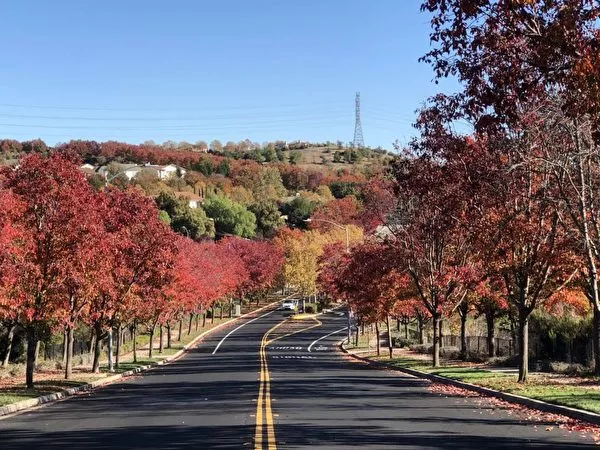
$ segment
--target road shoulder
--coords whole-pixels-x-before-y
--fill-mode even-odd
[[[485,396],[494,397],[512,403],[520,405],[546,413],[555,414],[565,416],[573,419],[580,420],[596,425],[600,425],[600,415],[592,412],[551,403],[494,389],[489,388],[439,375],[429,373],[415,369],[395,364],[391,364],[381,360],[375,360],[368,356],[363,356],[346,348],[343,342],[338,347],[343,353],[356,360],[362,361],[374,367],[396,371],[419,378],[424,379],[477,393]]]

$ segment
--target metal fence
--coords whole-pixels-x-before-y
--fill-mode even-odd
[[[482,354],[487,354],[488,350],[487,336],[466,336],[467,349],[469,353]],[[494,340],[495,356],[512,356],[515,351],[513,340],[509,338],[504,338],[496,337]],[[461,348],[461,340],[459,335],[446,335],[442,337],[442,347],[452,347]]]

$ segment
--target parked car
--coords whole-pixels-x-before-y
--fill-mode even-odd
[[[297,310],[298,304],[297,300],[284,300],[281,305],[280,310],[286,310],[295,311]]]

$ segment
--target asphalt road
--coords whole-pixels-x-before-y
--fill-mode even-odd
[[[285,312],[275,311],[238,329],[221,342],[240,323],[216,332],[178,361],[102,389],[25,413],[0,420],[0,449],[19,448],[105,449],[109,448],[284,449],[360,449],[427,448],[450,449],[507,448],[586,448],[594,445],[590,439],[556,428],[546,432],[546,424],[521,421],[513,416],[471,399],[441,396],[429,391],[427,382],[392,372],[374,369],[362,363],[350,361],[336,350],[335,344],[344,337],[345,318],[334,313],[305,321],[284,322]]]

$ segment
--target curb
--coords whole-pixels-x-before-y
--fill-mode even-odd
[[[135,375],[141,372],[161,366],[178,359],[207,335],[225,326],[235,322],[280,303],[282,300],[277,300],[262,307],[217,325],[210,329],[205,331],[197,336],[176,353],[167,357],[162,360],[155,363],[143,366],[118,374],[88,383],[84,385],[66,389],[62,391],[35,398],[24,400],[0,407],[0,420],[5,416],[39,406],[45,405],[51,403],[70,397],[83,392],[87,392],[111,383],[118,380]]]
[[[345,347],[343,343],[338,346],[344,353],[353,358],[364,362],[375,367],[391,369],[419,378],[428,380],[457,387],[478,393],[487,396],[498,398],[513,403],[519,404],[534,409],[549,413],[561,415],[595,424],[600,426],[600,414],[574,408],[554,404],[514,394],[504,392],[456,380],[441,376],[423,372],[413,369],[394,366],[380,361],[374,361],[368,358],[356,355],[348,351]]]

